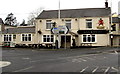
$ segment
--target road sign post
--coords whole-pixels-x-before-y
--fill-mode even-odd
[[[57,34],[59,34],[59,29],[57,27],[53,27],[51,30],[51,31],[55,36],[55,48],[58,49],[58,45]]]
[[[65,50],[66,48],[66,42],[67,44],[66,39],[66,34],[67,34],[69,30],[67,26],[63,25],[58,27],[59,29],[59,34],[65,34]]]

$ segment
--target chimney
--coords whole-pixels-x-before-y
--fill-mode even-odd
[[[108,8],[108,0],[106,0],[105,4],[105,8]]]

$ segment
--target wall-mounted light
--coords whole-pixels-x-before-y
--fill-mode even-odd
[[[56,26],[56,22],[52,22],[54,28]]]
[[[78,19],[75,19],[76,22]]]
[[[113,35],[111,35],[111,40],[113,37]]]
[[[39,21],[42,22],[42,20]]]
[[[64,19],[61,20],[64,21]]]
[[[41,34],[42,34],[41,30],[38,30],[38,33]]]

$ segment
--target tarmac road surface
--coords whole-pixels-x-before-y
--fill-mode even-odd
[[[120,70],[119,63],[119,48],[98,48],[100,49],[83,48],[74,50],[70,50],[50,51],[42,51],[30,49],[20,49],[14,48],[13,50],[5,48],[4,50],[3,48],[3,55],[2,57],[3,61],[9,61],[11,64],[7,66],[3,67],[2,68],[3,72],[71,72],[88,73],[92,73],[92,74],[96,73],[100,73],[104,74],[111,73],[118,74],[119,70]]]

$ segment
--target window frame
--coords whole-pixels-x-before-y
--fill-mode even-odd
[[[42,43],[50,43],[54,43],[55,41],[55,36],[52,34],[43,34],[42,37]],[[50,41],[48,42],[47,40],[47,36],[48,36],[50,37]],[[46,36],[46,41],[44,41],[44,36]],[[53,36],[52,39],[53,37],[53,42],[51,41],[51,39],[52,41],[51,36]]]
[[[92,21],[94,20],[90,19],[86,19],[86,28],[88,29],[92,29],[93,28],[93,24]],[[89,28],[89,24],[87,23],[91,23],[91,26]]]
[[[21,40],[22,42],[31,42],[32,41],[32,34],[21,34]],[[30,40],[29,40],[29,37],[30,37]],[[31,35],[29,36],[29,35]]]
[[[95,34],[83,34],[82,37],[82,43],[96,43],[97,42],[97,38]],[[90,42],[88,39],[90,36]],[[84,41],[84,37],[86,40],[87,41]],[[91,40],[95,39],[94,40],[94,41]],[[85,36],[86,36],[86,37],[85,38]],[[93,37],[94,37],[94,38],[93,39]]]
[[[67,28],[68,26],[68,30],[69,29],[73,28],[71,27],[72,25],[72,20],[71,19],[69,20],[65,20],[65,24]],[[68,25],[66,24],[70,24],[70,28]]]
[[[53,20],[46,20],[46,30],[51,30],[52,26],[52,23],[51,25],[52,21]],[[48,28],[48,24],[50,24],[50,29]],[[49,21],[49,22],[48,23],[48,21]]]
[[[13,35],[11,34],[4,34],[4,42],[12,42],[13,40]]]

